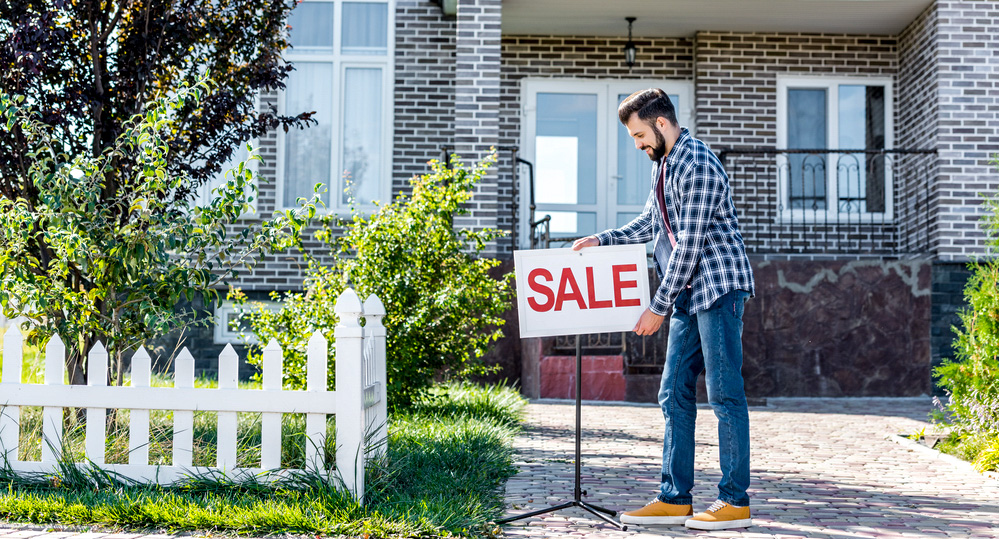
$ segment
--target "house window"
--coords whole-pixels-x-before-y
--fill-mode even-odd
[[[388,199],[390,195],[392,53],[394,1],[304,0],[291,12],[289,19],[291,47],[284,56],[296,68],[289,74],[281,99],[282,110],[287,114],[314,111],[313,118],[316,123],[303,130],[292,130],[282,134],[279,170],[279,190],[282,208],[296,207],[298,199],[311,197],[317,184],[323,185],[322,201],[332,211],[348,211],[351,206],[362,208],[371,207],[374,201]]]
[[[215,306],[214,317],[214,344],[259,344],[258,340],[252,331],[248,322],[240,318],[240,312],[232,301],[224,301]],[[275,312],[280,310],[281,303],[273,301],[252,301],[251,305],[261,304],[267,309]]]
[[[889,79],[853,78],[779,78],[778,83],[778,148],[790,150],[778,156],[780,202],[783,210],[826,218],[831,214],[878,214],[891,218],[892,190],[890,158],[878,151],[892,148],[893,139],[892,86]]]

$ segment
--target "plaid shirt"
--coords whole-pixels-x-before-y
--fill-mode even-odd
[[[652,179],[653,187],[643,212],[631,222],[618,229],[608,230],[596,235],[601,245],[644,243],[654,240],[654,261],[661,283],[653,297],[650,308],[655,314],[665,315],[683,289],[690,285],[692,295],[691,314],[706,309],[720,297],[734,290],[743,290],[755,296],[753,276],[741,234],[727,176],[720,162],[704,143],[692,137],[684,127],[669,154],[654,166]],[[677,242],[676,248],[671,248],[655,192],[657,185],[662,189],[668,217]],[[666,167],[664,181],[660,187],[658,181],[662,165]]]

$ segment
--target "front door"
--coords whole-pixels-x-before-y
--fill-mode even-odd
[[[650,87],[660,87],[668,93],[676,109],[680,125],[689,128],[692,111],[692,83],[684,81],[523,80],[522,101],[525,105],[525,121],[522,146],[526,159],[535,164],[535,219],[550,214],[552,240],[576,238],[625,224],[641,212],[649,193],[652,164],[644,152],[637,150],[627,131],[617,118],[617,105],[634,91]],[[528,238],[529,207],[523,203],[521,238]],[[530,188],[528,175],[522,175],[521,193],[528,193]],[[554,246],[562,246],[562,242],[555,241]]]

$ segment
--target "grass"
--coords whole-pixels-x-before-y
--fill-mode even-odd
[[[502,514],[504,481],[516,471],[512,464],[512,438],[518,432],[524,401],[514,389],[498,386],[451,385],[442,385],[408,408],[391,413],[386,458],[370,463],[367,474],[365,507],[359,506],[334,483],[316,475],[302,475],[271,485],[248,477],[236,482],[223,478],[196,480],[172,487],[141,486],[96,470],[64,465],[59,473],[37,478],[17,477],[0,469],[0,520],[23,522],[176,532],[186,531],[242,535],[297,534],[390,537],[490,536],[496,532],[492,522]],[[284,414],[282,466],[297,467],[304,461],[304,415]],[[259,414],[239,414],[239,466],[259,466],[260,430]],[[152,413],[150,463],[171,462],[172,417],[169,412]],[[214,465],[214,414],[195,414],[195,464]],[[107,462],[127,462],[127,411],[117,411],[109,416]],[[40,458],[41,410],[22,408],[22,458]],[[65,414],[67,460],[82,461],[83,430],[74,422],[77,415],[72,409]],[[35,381],[38,373],[25,368],[24,381]],[[158,378],[153,385],[171,385],[168,379]],[[213,384],[208,380],[199,380],[201,386]]]
[[[999,435],[986,433],[962,433],[955,430],[936,444],[935,449],[962,459],[971,462],[978,471],[999,471]]]

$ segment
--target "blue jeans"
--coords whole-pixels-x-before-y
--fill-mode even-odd
[[[658,397],[665,419],[661,482],[659,500],[670,504],[691,504],[694,473],[694,435],[696,412],[696,386],[699,373],[705,369],[708,400],[718,419],[719,456],[722,474],[717,498],[734,506],[749,506],[747,491],[750,482],[749,459],[749,418],[741,370],[743,359],[742,341],[744,304],[750,294],[738,290],[727,293],[705,310],[694,314],[689,313],[690,293],[688,288],[680,294],[674,304],[669,326],[667,354]]]

